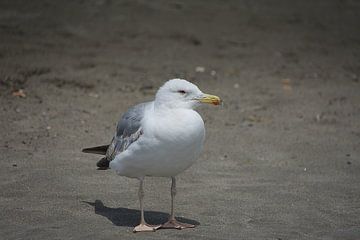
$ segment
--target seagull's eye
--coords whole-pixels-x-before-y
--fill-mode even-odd
[[[177,92],[183,95],[186,93],[184,90],[178,90]]]

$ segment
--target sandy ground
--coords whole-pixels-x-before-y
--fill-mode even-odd
[[[356,1],[164,1],[116,1],[108,0],[86,1],[0,1],[0,152],[0,208],[0,239],[351,239],[360,239],[360,3]],[[207,135],[204,152],[196,164],[178,177],[177,215],[187,222],[198,224],[195,229],[179,230],[163,230],[147,234],[132,234],[132,228],[139,219],[137,194],[138,180],[117,176],[113,171],[98,171],[95,166],[98,156],[81,153],[81,148],[109,143],[120,114],[133,104],[151,99],[157,88],[166,80],[175,77],[185,78],[197,84],[203,91],[221,96],[226,103],[220,108],[207,106],[199,110],[206,121]],[[170,206],[170,179],[148,178],[146,182],[146,217],[151,224],[165,222]],[[25,97],[12,95],[22,88]]]

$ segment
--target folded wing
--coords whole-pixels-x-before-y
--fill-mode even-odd
[[[130,108],[122,117],[118,123],[117,126],[116,132],[110,144],[91,148],[86,148],[81,151],[88,153],[101,154],[106,156],[97,163],[98,168],[106,169],[109,167],[109,163],[119,154],[124,151],[133,143],[140,138],[143,132],[142,129],[141,122],[143,118],[145,109],[151,102],[142,103]]]

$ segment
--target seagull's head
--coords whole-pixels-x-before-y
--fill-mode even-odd
[[[185,108],[192,109],[201,104],[202,103],[206,103],[215,105],[219,105],[221,103],[221,99],[219,97],[212,95],[203,93],[196,85],[182,79],[173,79],[168,81],[157,91],[155,99],[155,104],[158,106],[162,106],[170,108]]]

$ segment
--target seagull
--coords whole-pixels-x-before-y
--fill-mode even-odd
[[[114,169],[118,175],[139,179],[140,183],[138,193],[140,204],[141,217],[139,225],[135,226],[132,232],[142,232],[155,231],[160,228],[173,229],[193,228],[195,225],[180,222],[175,218],[174,209],[174,200],[176,193],[176,176],[190,167],[201,153],[205,136],[204,121],[195,108],[203,103],[221,105],[221,99],[217,96],[203,93],[197,86],[183,79],[173,79],[166,82],[157,92],[154,101],[141,103],[130,108],[121,118],[117,125],[116,131],[110,144],[81,150],[87,153],[104,154],[104,158],[97,162],[98,169]],[[161,225],[149,225],[144,218],[144,177],[168,177],[172,179],[171,188],[171,211],[168,221]]]

